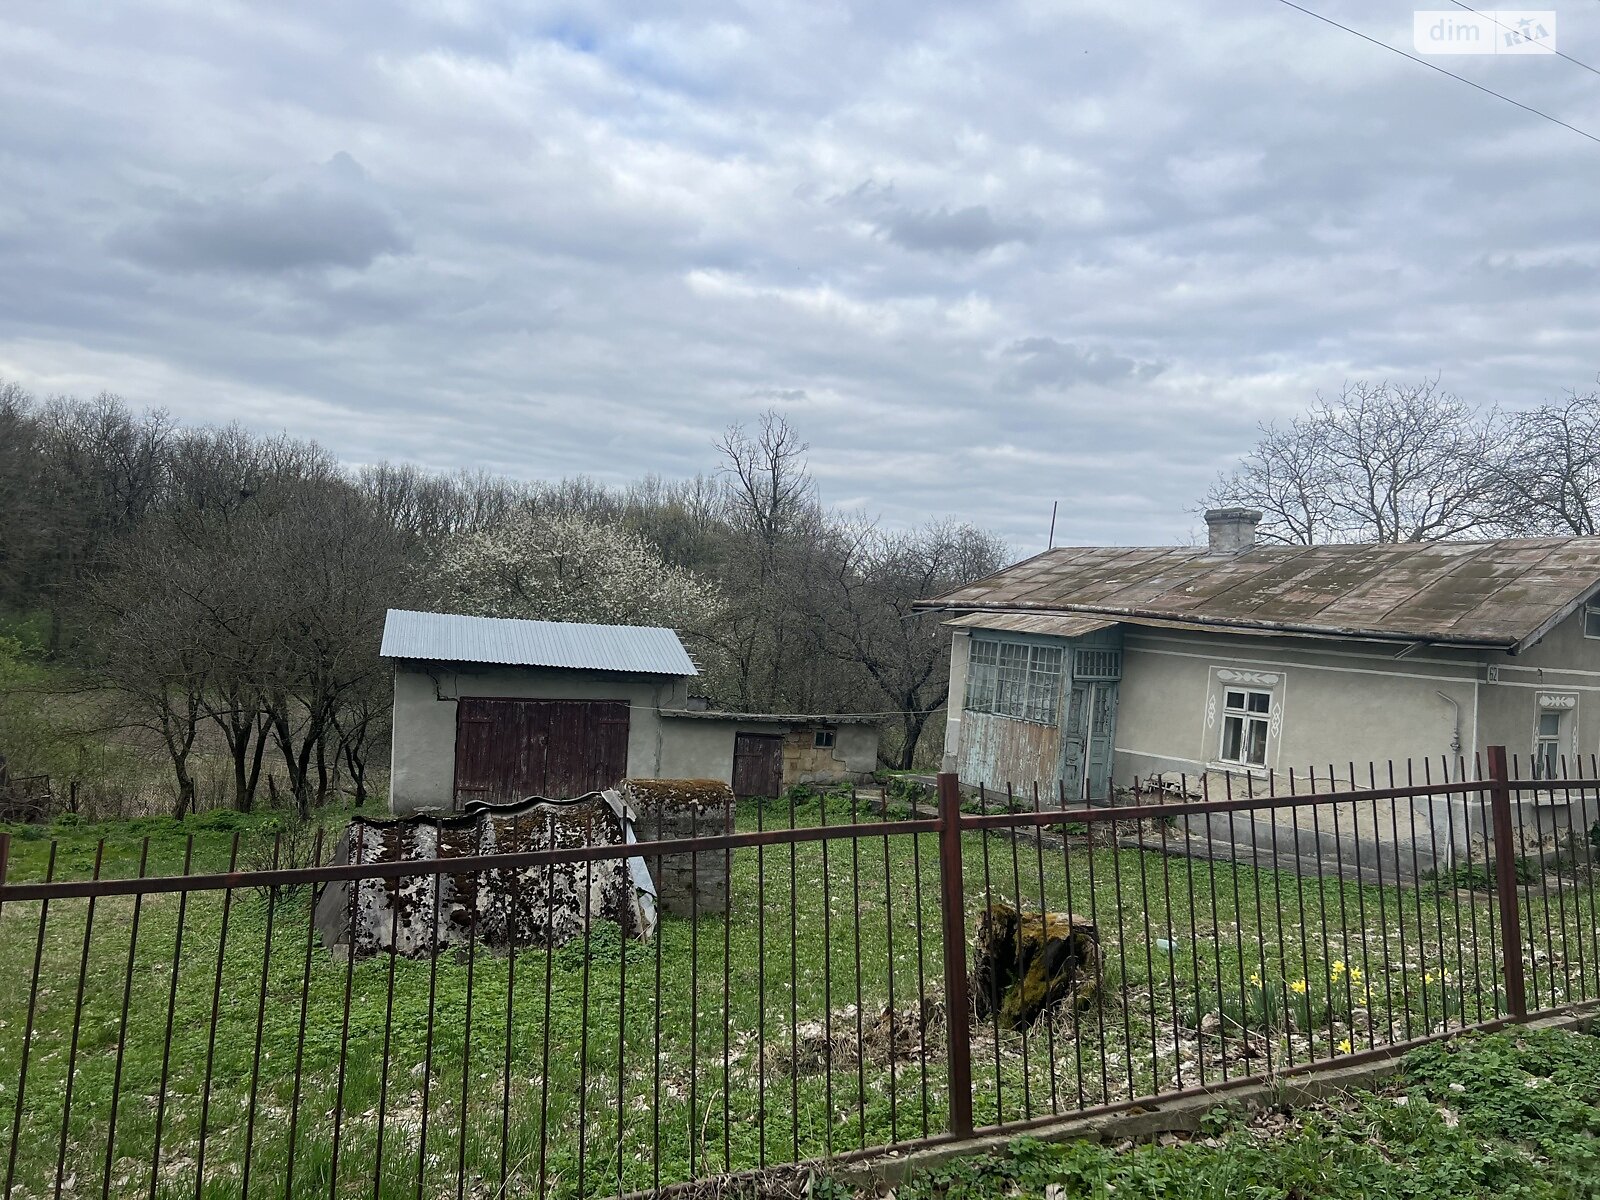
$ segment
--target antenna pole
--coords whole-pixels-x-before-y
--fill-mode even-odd
[[[1052,501],[1052,511],[1047,548],[1053,549],[1053,539],[1057,513],[1058,501]]]

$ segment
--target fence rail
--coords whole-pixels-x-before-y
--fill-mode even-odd
[[[1596,885],[1600,783],[1593,768],[1534,780],[1496,747],[1483,765],[1453,762],[1367,769],[1367,787],[1314,790],[1335,771],[1276,782],[1208,778],[1090,805],[1034,788],[966,788],[941,775],[936,797],[828,795],[740,805],[731,828],[611,846],[587,844],[457,858],[365,863],[283,864],[288,845],[275,837],[266,869],[240,871],[242,833],[165,842],[0,839],[0,1129],[6,1132],[4,1199],[48,1196],[264,1196],[611,1195],[660,1192],[709,1177],[763,1175],[761,1191],[781,1194],[807,1163],[1010,1130],[1399,1051],[1422,1041],[1600,997]],[[596,880],[621,858],[656,864],[676,858],[705,880],[647,929],[619,916]],[[370,897],[405,894],[433,910],[419,943],[399,938],[399,899],[383,912],[393,926],[374,954],[356,950]],[[342,942],[318,924],[318,899],[335,893],[349,927]]]

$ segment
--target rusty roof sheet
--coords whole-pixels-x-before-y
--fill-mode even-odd
[[[1259,547],[1223,556],[1195,547],[1089,547],[1053,549],[940,597],[918,603],[920,608],[965,611],[985,622],[999,613],[1172,621],[1187,626],[1502,647],[1513,651],[1526,648],[1600,588],[1600,538],[1538,538],[1467,542]]]

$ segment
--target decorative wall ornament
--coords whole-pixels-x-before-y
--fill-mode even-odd
[[[1282,722],[1282,704],[1273,703],[1269,719],[1269,737],[1275,743],[1280,733]]]
[[[1577,695],[1569,693],[1539,693],[1538,698],[1539,707],[1544,710],[1570,710],[1575,708],[1577,704]]]
[[[1280,679],[1279,674],[1236,670],[1229,668],[1217,668],[1216,672],[1218,679],[1224,682],[1269,687],[1276,686]]]
[[[1206,727],[1209,729],[1214,727],[1217,708],[1217,697],[1214,693],[1208,697],[1206,709]]]

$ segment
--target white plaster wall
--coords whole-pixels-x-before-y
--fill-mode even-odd
[[[1117,727],[1117,777],[1120,783],[1158,771],[1196,773],[1218,764],[1222,729],[1221,692],[1225,686],[1245,686],[1273,693],[1273,723],[1266,766],[1282,774],[1293,768],[1302,779],[1313,766],[1324,779],[1331,764],[1336,778],[1347,779],[1352,761],[1364,783],[1367,763],[1376,761],[1384,774],[1387,762],[1451,755],[1459,710],[1461,752],[1470,755],[1478,734],[1476,714],[1482,663],[1477,655],[1437,650],[1416,651],[1397,659],[1401,646],[1328,642],[1314,639],[1253,637],[1145,629],[1127,628]],[[1235,680],[1223,681],[1218,672],[1233,672]]]
[[[1523,655],[1491,654],[1485,656],[1487,671],[1482,693],[1484,744],[1505,744],[1510,753],[1523,760],[1532,752],[1541,695],[1569,696],[1574,702],[1563,721],[1563,751],[1567,756],[1582,755],[1585,773],[1592,773],[1591,756],[1600,755],[1600,640],[1583,636],[1583,616],[1581,608]],[[1569,756],[1569,771],[1576,769]]]
[[[868,775],[877,770],[880,732],[877,727],[868,725],[842,725],[837,727],[833,758],[842,764],[843,769],[854,775],[861,776]]]
[[[734,741],[737,727],[729,723],[693,718],[676,718],[669,716],[661,720],[663,730],[658,770],[653,776],[668,779],[710,779],[731,784]],[[751,727],[750,732],[775,732],[771,729]]]
[[[950,666],[950,679],[942,772],[957,772],[960,759],[963,715],[971,638],[968,629],[958,629],[953,632]]]

